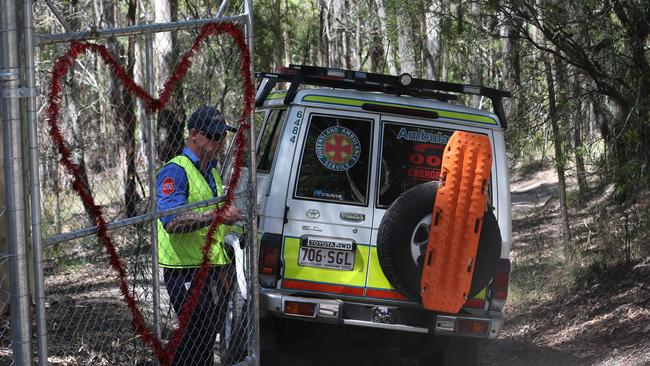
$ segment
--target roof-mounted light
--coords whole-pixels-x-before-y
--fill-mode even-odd
[[[355,71],[354,74],[354,81],[361,84],[366,82],[367,77],[367,73],[363,72]]]
[[[481,95],[481,88],[478,86],[463,85],[463,93],[469,94],[480,95]]]
[[[345,72],[344,70],[336,69],[327,69],[327,74],[326,72],[327,77],[332,78],[344,79],[345,77]]]
[[[411,75],[407,73],[404,73],[398,76],[398,78],[400,85],[404,86],[408,86],[411,84],[412,80],[413,79]]]

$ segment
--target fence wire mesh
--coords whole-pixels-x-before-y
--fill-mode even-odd
[[[165,107],[157,113],[147,114],[143,105],[96,54],[88,53],[78,58],[63,79],[59,121],[74,162],[79,166],[83,183],[101,208],[106,221],[111,224],[133,218],[134,224],[124,225],[109,232],[125,270],[127,282],[148,327],[165,341],[170,339],[179,322],[178,313],[192,286],[191,279],[199,263],[179,262],[175,269],[154,265],[155,248],[165,249],[164,242],[154,247],[152,233],[156,230],[159,242],[161,233],[144,215],[156,215],[158,211],[224,194],[208,168],[213,168],[224,187],[238,192],[237,206],[244,213],[249,206],[244,196],[250,192],[244,176],[237,187],[228,186],[233,166],[235,132],[226,134],[217,142],[218,136],[200,126],[188,130],[187,122],[192,113],[202,106],[211,106],[223,112],[226,123],[236,128],[243,106],[240,51],[229,36],[217,35],[207,39]],[[48,134],[46,119],[47,96],[54,62],[69,49],[70,43],[40,45],[35,50],[38,96],[38,136],[40,167],[44,281],[49,363],[70,365],[151,365],[157,357],[142,341],[132,326],[132,316],[121,294],[115,271],[110,267],[106,252],[95,235],[87,235],[95,226],[87,207],[72,189],[70,177],[58,163],[59,154]],[[224,247],[224,259],[214,261],[185,334],[176,353],[175,364],[212,364],[228,365],[242,361],[249,355],[254,337],[252,297],[248,248],[235,245],[246,222],[240,219],[236,226],[217,230],[215,252]],[[174,71],[182,55],[189,49],[199,33],[197,28],[157,33],[142,33],[89,41],[105,46],[133,80],[156,98]],[[144,18],[154,20],[196,19],[215,15],[218,4],[211,1],[187,1],[182,8],[170,9],[167,1],[118,2],[88,2],[94,11],[84,12],[79,2],[55,3],[71,31],[90,26],[104,28],[135,23]],[[213,160],[214,166],[193,165],[180,169],[186,176],[186,186],[176,185],[171,193],[162,187],[158,172],[171,158],[184,154],[204,161]],[[63,25],[53,21],[52,13],[44,2],[35,2],[35,31],[44,34],[63,32]],[[0,324],[0,365],[11,362],[11,331],[8,317],[2,316]],[[202,238],[210,221],[200,221],[169,240],[185,243],[194,232]],[[177,213],[172,221],[216,209],[214,205]],[[7,256],[0,247],[0,283],[7,280]],[[196,190],[201,190],[206,180],[211,191],[197,199],[193,196]],[[238,234],[229,236],[232,247],[222,241],[230,230]],[[242,10],[241,3],[231,3],[228,8]],[[131,15],[126,5],[139,5]],[[113,6],[112,17],[102,6]],[[155,4],[168,4],[160,11]],[[6,306],[1,297],[0,311]],[[219,152],[210,156],[211,149]]]

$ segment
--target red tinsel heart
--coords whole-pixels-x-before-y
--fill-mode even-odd
[[[244,106],[239,119],[240,128],[235,140],[236,152],[230,186],[235,188],[240,180],[248,131],[250,127],[248,120],[252,110],[254,91],[250,75],[250,55],[241,29],[232,23],[209,23],[202,27],[192,46],[183,56],[167,82],[159,98],[154,98],[132,80],[106,48],[102,45],[78,42],[72,42],[70,50],[56,61],[54,66],[48,96],[47,121],[50,135],[58,149],[61,164],[71,176],[73,190],[78,194],[90,213],[96,225],[98,241],[105,247],[111,267],[117,272],[120,290],[132,316],[132,324],[145,345],[153,349],[160,364],[164,366],[171,363],[193,311],[197,304],[200,293],[209,271],[209,253],[214,240],[214,232],[223,220],[223,214],[234,198],[234,189],[228,190],[223,208],[217,212],[215,219],[210,226],[203,249],[203,260],[201,266],[193,278],[189,298],[178,313],[179,325],[174,331],[172,337],[166,345],[150,331],[127,283],[125,269],[113,243],[107,232],[108,228],[100,207],[96,205],[93,197],[81,180],[79,166],[70,160],[71,154],[59,127],[58,117],[60,112],[61,86],[61,79],[65,76],[77,57],[89,51],[97,54],[102,58],[129,91],[141,100],[147,112],[151,113],[161,110],[168,102],[173,91],[189,69],[192,57],[199,51],[204,40],[211,35],[226,33],[233,38],[241,53],[242,57],[240,74],[243,80]]]

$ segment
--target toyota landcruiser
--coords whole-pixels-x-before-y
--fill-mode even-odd
[[[277,73],[256,73],[259,84],[256,97],[257,119],[257,204],[259,216],[259,240],[260,318],[263,350],[271,347],[277,331],[287,322],[306,321],[313,327],[328,323],[341,327],[365,328],[366,332],[397,332],[395,339],[423,340],[417,356],[424,360],[441,357],[445,364],[471,364],[476,358],[477,340],[497,338],[503,324],[502,310],[506,300],[510,269],[511,217],[508,168],[504,138],[506,123],[502,101],[509,93],[485,87],[418,79],[406,74],[396,76],[312,66],[291,65]],[[481,134],[489,138],[493,158],[489,183],[488,200],[472,283],[464,305],[458,313],[440,313],[427,310],[421,305],[418,280],[431,217],[436,184],[439,179],[443,151],[452,134],[457,130]],[[399,243],[391,242],[391,251],[381,250],[387,238],[400,238]],[[491,106],[491,112],[467,105]]]

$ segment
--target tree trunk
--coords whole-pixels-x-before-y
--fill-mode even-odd
[[[290,38],[289,33],[287,27],[283,27],[280,25],[281,29],[282,39],[283,51],[282,64],[284,66],[288,66],[291,62],[291,56],[292,54],[290,44]],[[284,14],[289,14],[289,4],[288,0],[285,0]],[[281,21],[282,18],[278,15],[278,19]]]
[[[523,112],[519,107],[524,104],[525,93],[518,93],[521,88],[521,72],[518,35],[517,31],[513,26],[512,22],[509,17],[502,17],[502,23],[500,31],[501,39],[501,49],[503,69],[502,73],[505,87],[509,91],[518,96],[516,99],[508,98],[504,102],[505,111],[507,116],[512,116],[518,119],[522,116]]]
[[[86,140],[84,133],[83,123],[78,112],[77,104],[80,96],[81,90],[78,80],[74,76],[74,70],[70,69],[68,78],[65,82],[67,87],[64,87],[64,99],[67,106],[64,112],[71,127],[71,143],[70,148],[72,155],[72,161],[79,166],[80,180],[83,186],[88,193],[93,194],[89,183],[85,158],[84,143]],[[79,10],[79,5],[77,0],[70,1],[70,14],[78,14]],[[83,203],[89,225],[94,225],[91,214],[90,207]],[[78,30],[80,25],[77,17],[73,16],[69,26],[74,30]]]
[[[440,66],[439,68],[440,72],[439,76],[441,80],[449,80],[449,51],[450,47],[443,42],[443,38],[448,37],[452,30],[452,25],[451,18],[449,15],[451,11],[451,5],[449,0],[441,0],[440,3],[441,14],[445,14],[444,18],[440,19],[440,37],[441,39],[439,43]]]
[[[318,4],[319,24],[318,43],[317,65],[326,65],[326,61],[328,57],[327,52],[327,43],[325,24],[325,0],[318,0]]]
[[[436,0],[427,8],[424,1],[423,3],[422,16],[423,16],[422,27],[425,37],[424,57],[425,73],[427,79],[431,80],[435,80],[440,76],[438,63],[439,55],[439,18],[440,10],[438,1]]]
[[[563,145],[563,140],[560,129],[559,122],[560,117],[558,111],[556,99],[556,93],[552,67],[548,57],[544,57],[544,65],[548,91],[549,105],[549,117],[552,127],[556,158],[555,161],[556,170],[558,175],[560,203],[560,210],[562,225],[561,242],[562,242],[566,265],[572,262],[572,249],[570,245],[570,230],[568,212],[566,197],[566,189],[565,170],[562,147]]]
[[[370,66],[369,68],[371,72],[376,73],[384,72],[385,68],[385,51],[384,47],[385,29],[382,25],[379,14],[379,1],[372,1],[368,4],[372,15],[369,19],[372,37],[369,52],[370,62]]]
[[[593,114],[600,133],[604,141],[604,149],[602,159],[602,164],[599,164],[603,167],[604,171],[601,175],[605,182],[613,178],[613,170],[610,169],[610,164],[608,163],[611,159],[610,144],[612,137],[611,131],[609,128],[609,122],[614,118],[606,107],[603,96],[599,95],[592,96],[592,104]]]
[[[116,75],[110,74],[111,86],[111,104],[116,118],[116,133],[124,144],[119,144],[117,150],[119,162],[125,162],[117,165],[118,180],[123,182],[123,193],[126,217],[132,217],[137,215],[136,208],[140,198],[136,191],[136,178],[135,163],[136,149],[135,132],[137,119],[135,108],[136,102],[133,96],[124,86]],[[134,79],[135,55],[135,44],[137,38],[133,35],[128,38],[127,49],[122,48],[116,38],[112,37],[108,40],[109,48],[119,61],[126,56],[127,64],[125,68],[129,77]],[[109,27],[116,27],[117,7],[115,0],[105,0],[104,5],[104,16]],[[129,25],[135,25],[136,20],[137,0],[129,0],[127,17]]]
[[[362,69],[364,61],[363,54],[363,46],[361,41],[362,33],[361,18],[357,18],[356,21],[354,43],[354,48],[352,54],[352,69],[357,70]]]
[[[583,132],[583,121],[585,116],[581,94],[581,84],[578,71],[574,69],[573,86],[573,100],[575,101],[574,108],[574,115],[573,120],[574,124],[573,135],[573,149],[576,166],[576,172],[579,191],[579,195],[581,198],[585,196],[589,189],[586,177],[585,161],[584,160],[585,149],[582,136]]]
[[[137,204],[141,200],[136,190],[136,138],[136,126],[137,122],[135,106],[136,102],[131,94],[123,88],[124,92],[124,97],[122,101],[122,117],[124,124],[124,137],[123,141],[127,144],[124,147],[126,170],[124,198],[126,209],[126,217],[132,217],[137,215]],[[135,56],[136,40],[136,36],[129,36],[127,50],[127,72],[132,79],[134,75],[134,69],[137,61]],[[136,25],[137,0],[129,0],[128,13],[128,21],[129,25]]]
[[[332,0],[329,7],[328,32],[330,44],[330,57],[329,64],[333,67],[344,68],[351,69],[351,58],[352,48],[350,36],[350,32],[347,28],[348,19],[347,16],[347,0]]]
[[[158,155],[159,163],[163,163],[180,154],[184,146],[184,136],[186,113],[183,104],[184,94],[182,85],[178,85],[170,99],[168,105],[158,113],[157,120],[157,133],[159,144]],[[157,78],[159,91],[161,86],[165,84],[179,59],[181,50],[176,33],[165,33],[160,40],[157,38],[158,43],[155,48],[158,56],[159,68]],[[178,20],[178,0],[155,0],[161,10],[156,10],[156,14],[162,18],[156,20],[160,22],[166,22],[170,21],[174,22]]]
[[[408,73],[415,76],[416,72],[417,72],[414,54],[414,45],[412,21],[404,9],[397,17],[398,63],[398,73]]]
[[[383,47],[385,59],[385,66],[383,67],[383,71],[394,75],[397,74],[397,66],[395,60],[394,54],[394,50],[391,46],[392,35],[395,33],[389,27],[388,19],[386,13],[384,5],[384,0],[378,0],[376,1],[378,17],[380,24],[380,28],[383,34]]]

